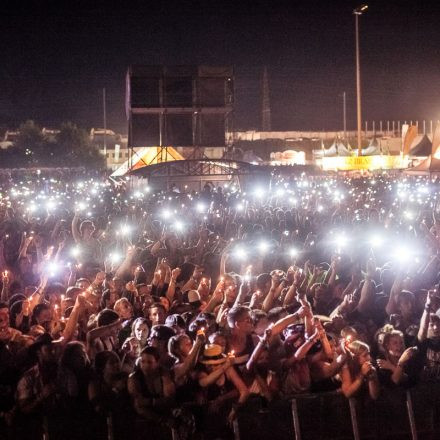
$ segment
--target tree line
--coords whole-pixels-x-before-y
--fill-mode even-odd
[[[52,167],[74,167],[101,168],[105,168],[105,158],[100,153],[98,148],[91,141],[87,132],[70,122],[63,123],[59,128],[59,132],[52,136],[46,135],[38,125],[34,121],[30,120],[20,125],[17,138],[13,145],[6,149],[0,151],[0,168]]]

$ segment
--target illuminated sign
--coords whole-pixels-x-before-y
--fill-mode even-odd
[[[344,171],[351,170],[366,170],[389,169],[406,169],[409,165],[409,161],[407,156],[398,156],[376,155],[374,156],[363,156],[359,157],[355,156],[343,157],[342,156],[336,157],[326,157],[322,158],[322,168],[325,170],[340,170]]]

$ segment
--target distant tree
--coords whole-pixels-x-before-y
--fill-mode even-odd
[[[58,160],[61,160],[64,166],[83,166],[91,168],[103,168],[105,165],[105,159],[99,152],[98,148],[92,144],[86,131],[77,127],[76,125],[70,122],[66,122],[61,125],[60,130],[55,139],[55,149]]]
[[[97,169],[101,169],[105,167],[105,159],[99,152],[98,148],[92,144],[86,131],[77,127],[75,124],[68,122],[62,124],[59,132],[53,140],[44,135],[40,127],[33,121],[29,120],[19,126],[19,134],[16,141],[13,146],[4,151],[0,151],[0,167],[5,168],[30,167],[84,167]]]
[[[48,140],[44,135],[40,127],[31,120],[29,120],[19,126],[19,132],[14,147],[10,153],[14,163],[15,161],[15,157],[21,166],[49,166],[47,157],[50,153],[50,144]]]

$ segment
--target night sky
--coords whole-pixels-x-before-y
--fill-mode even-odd
[[[353,8],[363,2],[345,1],[288,1],[206,0],[198,2],[181,1],[77,1],[73,0],[39,1],[2,0],[0,18],[0,126],[14,127],[26,119],[33,119],[43,126],[54,127],[63,121],[70,120],[86,128],[102,126],[102,87],[107,89],[108,127],[123,132],[127,132],[124,104],[125,73],[129,64],[191,64],[234,65],[236,92],[235,126],[239,129],[260,129],[261,74],[263,66],[267,66],[270,75],[272,124],[274,130],[342,129],[342,91],[347,91],[348,118],[349,128],[355,126],[355,65]],[[440,4],[433,1],[402,0],[398,1],[371,1],[369,10],[361,19],[361,52],[364,120],[440,119]]]

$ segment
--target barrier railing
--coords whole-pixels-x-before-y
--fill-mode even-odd
[[[391,390],[384,390],[378,399],[373,401],[363,395],[348,399],[340,392],[332,392],[296,395],[289,399],[268,402],[258,397],[252,398],[238,413],[238,417],[232,424],[231,440],[300,440],[329,439],[333,440],[352,439],[356,440],[393,438],[398,439],[440,438],[440,384],[422,384],[409,390],[398,388]],[[106,426],[106,440],[119,440],[114,429],[115,415],[110,415],[103,421]],[[36,439],[52,440],[49,427],[51,421],[49,417],[42,418],[41,433]],[[172,429],[169,436],[170,440],[188,440],[179,438],[178,432]]]
[[[416,440],[421,436],[432,436],[440,439],[440,384],[425,384],[409,390],[399,388],[384,391],[376,401],[361,397],[346,399],[340,392],[297,395],[290,398],[290,421],[285,416],[286,412],[270,408],[265,419],[266,427],[259,422],[258,411],[254,407],[241,409],[234,431],[234,440],[259,440],[260,437],[275,440],[330,439],[350,439],[359,440],[367,438],[378,439],[389,438],[409,438]]]

